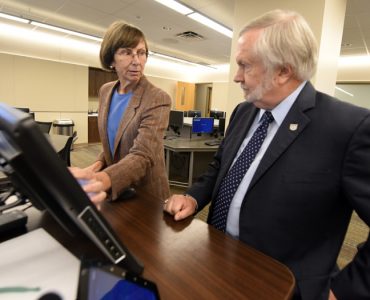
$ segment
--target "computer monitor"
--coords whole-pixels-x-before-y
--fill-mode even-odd
[[[14,107],[17,109],[26,113],[29,113],[34,120],[35,118],[35,113],[30,111],[30,109],[28,108]]]
[[[28,108],[16,107],[16,109],[17,109],[24,112],[29,113],[30,111],[30,109]]]
[[[219,122],[217,130],[218,135],[220,136],[224,136],[225,128],[225,120],[227,119],[223,118],[219,118]]]
[[[184,112],[182,111],[172,110],[170,111],[169,120],[169,128],[170,128],[178,135],[180,135],[180,129],[183,128],[184,122]]]
[[[213,117],[215,119],[225,118],[226,116],[226,112],[222,111],[214,110],[210,110],[210,117]]]
[[[199,110],[189,110],[187,113],[187,117],[201,117],[201,111]]]
[[[213,133],[214,119],[212,118],[193,118],[192,123],[192,132],[195,133]]]
[[[8,176],[16,190],[22,195],[26,196],[37,208],[41,209],[45,208],[61,225],[67,232],[73,235],[81,232],[90,238],[95,244],[112,263],[119,265],[129,271],[139,274],[143,271],[143,267],[120,241],[104,218],[95,207],[72,174],[68,170],[30,115],[13,108],[0,102],[0,170]]]

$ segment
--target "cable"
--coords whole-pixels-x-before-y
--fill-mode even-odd
[[[0,213],[2,213],[6,210],[13,208],[20,205],[26,204],[28,201],[28,199],[17,192],[16,191],[13,187],[11,192],[8,192],[9,196],[5,198],[4,196],[1,200]],[[12,196],[14,196],[18,199],[17,200],[11,203],[7,204],[5,204],[6,200],[7,200]]]

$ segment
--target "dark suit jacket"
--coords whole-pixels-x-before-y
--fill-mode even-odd
[[[333,271],[354,208],[365,222],[370,226],[370,111],[348,104],[316,91],[309,82],[303,89],[282,123],[258,167],[242,203],[240,214],[240,240],[287,265],[293,272],[297,280],[296,299],[328,299],[329,288],[332,288],[338,299],[370,299],[370,245],[369,240],[351,263],[343,270],[335,275]],[[214,199],[222,179],[228,170],[258,110],[254,105],[245,102],[238,105],[232,114],[225,138],[207,171],[187,192],[198,200],[199,209],[203,208],[210,200]],[[291,130],[289,124],[298,124],[297,130]],[[209,221],[212,217],[213,207],[211,203]]]
[[[165,167],[164,158],[163,136],[168,124],[171,101],[170,96],[162,90],[156,87],[152,84],[143,76],[136,87],[119,126],[115,140],[114,151],[113,158],[110,151],[107,133],[107,120],[113,91],[119,82],[117,81],[104,84],[100,90],[99,114],[98,118],[99,132],[103,148],[103,152],[100,154],[98,159],[102,161],[105,166],[104,170],[110,176],[112,183],[112,199],[115,200],[123,191],[129,187],[134,187],[142,189],[161,199],[165,199],[170,196],[169,185]]]

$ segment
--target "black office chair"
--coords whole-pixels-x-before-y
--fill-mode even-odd
[[[65,162],[67,166],[71,166],[70,154],[74,137],[72,136],[70,136],[67,140],[65,147],[60,151],[58,153],[59,157]]]
[[[201,117],[202,115],[200,110],[190,110],[187,112],[187,116],[190,117]]]
[[[48,122],[36,121],[36,122],[39,126],[42,132],[45,133],[49,134],[52,124],[52,122]]]
[[[77,131],[74,131],[72,135],[73,138],[71,148],[71,152],[73,150],[73,146],[75,142],[78,138],[77,133]]]

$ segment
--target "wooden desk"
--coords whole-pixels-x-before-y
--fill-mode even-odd
[[[101,211],[113,228],[118,236],[128,248],[144,265],[143,277],[156,282],[162,300],[171,299],[254,299],[262,300],[287,299],[291,297],[295,282],[294,277],[287,267],[267,256],[240,242],[229,237],[198,219],[190,218],[180,222],[174,222],[173,217],[162,212],[162,202],[147,194],[143,194],[139,192],[137,197],[133,199],[104,204]],[[36,211],[30,217],[28,228],[32,229],[41,226],[47,230],[65,246],[74,252],[78,257],[92,248],[92,244],[80,238],[70,238],[48,214],[41,214]]]
[[[164,148],[166,152],[166,169],[168,177],[170,172],[170,152],[186,152],[190,153],[189,167],[188,174],[188,182],[182,182],[169,180],[169,184],[178,186],[187,187],[191,186],[193,181],[194,154],[194,153],[199,152],[208,152],[212,153],[217,152],[218,146],[211,146],[205,145],[206,140],[202,139],[175,138],[177,139],[164,139]]]

